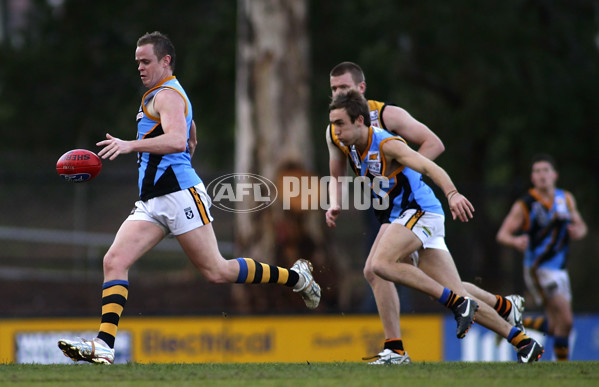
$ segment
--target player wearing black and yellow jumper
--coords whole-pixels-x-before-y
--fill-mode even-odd
[[[175,50],[169,39],[158,31],[143,35],[138,41],[135,55],[141,80],[148,91],[143,97],[137,120],[138,134],[136,140],[126,141],[107,134],[106,139],[96,144],[104,148],[98,153],[100,157],[112,160],[121,154],[138,153],[138,172],[139,198],[133,211],[121,226],[103,261],[104,279],[102,298],[102,319],[98,336],[92,340],[60,340],[58,344],[66,356],[76,361],[109,364],[114,362],[114,344],[120,318],[127,299],[129,290],[128,271],[134,263],[169,234],[175,237],[190,260],[208,281],[215,283],[240,283],[244,284],[273,283],[285,285],[301,295],[309,309],[317,308],[320,300],[320,287],[313,279],[311,262],[299,258],[290,269],[264,264],[249,258],[226,259],[220,254],[212,226],[209,210],[211,201],[201,180],[191,165],[191,159],[195,146],[195,128],[191,104],[182,86],[174,76]]]
[[[532,188],[522,197],[515,202],[498,231],[497,240],[502,244],[516,248],[524,254],[523,267],[525,283],[536,304],[543,307],[545,312],[544,316],[524,318],[524,326],[554,336],[554,350],[557,360],[569,360],[569,337],[573,323],[570,281],[566,266],[570,240],[582,239],[587,234],[587,226],[577,208],[575,200],[571,193],[556,187],[558,176],[555,160],[550,155],[540,154],[534,156],[532,161],[531,176]]]

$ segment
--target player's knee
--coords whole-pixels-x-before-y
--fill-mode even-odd
[[[125,271],[129,268],[123,265],[123,259],[119,259],[119,255],[109,251],[104,257],[103,261],[103,265],[104,273],[115,273]]]
[[[377,277],[382,278],[386,278],[386,275],[388,271],[387,263],[381,260],[377,260],[379,261],[374,261],[372,265],[371,266],[372,273]]]
[[[558,329],[562,332],[567,333],[571,332],[571,331],[573,327],[573,320],[572,316],[564,316],[558,321],[556,325],[559,325],[560,329]]]
[[[366,280],[371,284],[375,282],[377,278],[377,277],[372,268],[370,265],[366,265],[363,270],[363,274]]]
[[[208,282],[216,284],[230,283],[231,282],[227,275],[227,271],[228,269],[227,265],[221,264],[215,264],[208,266],[204,266],[198,267],[198,269],[202,275]]]
[[[380,265],[373,265],[373,273],[377,276],[382,277],[380,276],[384,276],[385,272],[384,268]]]
[[[205,279],[209,282],[215,284],[221,284],[231,282],[227,280],[226,280],[225,276],[223,276],[220,272],[213,270],[206,270],[202,271],[201,269],[201,272]]]

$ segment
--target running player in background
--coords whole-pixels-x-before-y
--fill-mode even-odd
[[[523,332],[503,319],[488,305],[476,302],[465,289],[444,240],[444,214],[441,204],[430,188],[421,178],[424,173],[441,188],[446,195],[453,218],[466,222],[471,218],[474,208],[466,198],[459,193],[447,173],[435,163],[411,149],[405,140],[379,128],[370,125],[370,113],[368,104],[360,92],[352,89],[336,95],[329,107],[330,125],[325,135],[329,151],[331,182],[329,186],[330,207],[325,214],[328,227],[336,227],[336,221],[341,211],[342,184],[339,177],[345,176],[348,162],[356,174],[370,179],[370,189],[373,197],[381,201],[381,208],[374,209],[381,226],[366,262],[364,270],[387,281],[411,287],[430,296],[452,311],[457,322],[457,338],[463,338],[470,327],[479,308],[478,322],[505,338],[517,349],[519,362],[527,363],[539,360],[544,348]],[[383,178],[388,184],[375,185],[375,178]]]
[[[410,362],[410,358],[405,352],[400,330],[400,305],[399,296],[395,284],[375,275],[367,264],[364,270],[364,275],[372,290],[385,335],[383,350],[378,354],[365,360],[374,360],[369,364],[401,364]],[[431,160],[435,160],[445,149],[441,139],[425,125],[417,120],[404,109],[394,105],[374,100],[367,100],[371,125],[384,129],[393,134],[399,135],[409,143],[418,147],[417,152]],[[465,283],[466,289],[476,297],[491,306],[512,325],[518,326],[521,330],[521,318],[524,306],[524,299],[518,295],[501,296],[489,293],[470,283]],[[351,90],[356,90],[365,96],[366,88],[365,76],[360,66],[352,62],[341,62],[330,71],[330,86],[333,99],[339,94]]]
[[[524,254],[524,275],[525,283],[536,304],[543,307],[545,315],[536,318],[526,317],[523,321],[524,326],[554,336],[554,350],[557,360],[569,360],[569,337],[573,324],[573,314],[571,306],[571,292],[569,276],[566,266],[570,240],[579,240],[587,235],[587,227],[577,208],[575,198],[570,192],[556,187],[558,173],[555,161],[550,155],[540,154],[532,158],[531,179],[533,187],[522,197],[515,202],[502,224],[497,234],[497,242],[515,248]]]

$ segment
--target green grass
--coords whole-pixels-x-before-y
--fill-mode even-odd
[[[499,362],[472,363],[456,362],[420,362],[409,365],[395,366],[371,366],[364,363],[314,363],[310,364],[286,363],[202,364],[133,364],[105,366],[85,364],[61,365],[22,365],[0,364],[0,385],[5,386],[168,386],[302,386],[341,386],[345,387],[358,386],[470,386],[474,387],[495,386],[509,387],[516,386],[599,386],[599,362],[542,362],[531,364],[523,364]]]

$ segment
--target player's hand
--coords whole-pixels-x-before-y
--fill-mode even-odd
[[[335,221],[339,215],[341,210],[339,206],[338,205],[332,207],[328,209],[325,215],[326,222],[327,226],[331,228],[335,228],[336,227],[336,223]]]
[[[197,141],[192,141],[191,137],[188,141],[188,147],[190,155],[192,158],[195,151],[197,145]]]
[[[512,244],[514,248],[521,252],[525,252],[528,246],[529,242],[529,237],[527,234],[523,234],[513,238]]]
[[[106,136],[107,139],[96,143],[97,146],[101,146],[105,147],[97,154],[103,159],[109,158],[110,160],[114,160],[119,154],[123,154],[130,153],[131,149],[130,142],[122,140],[118,138],[114,137],[107,133]]]
[[[582,228],[577,225],[571,223],[566,226],[567,230],[568,233],[571,240],[578,240],[582,238],[586,235],[586,229]]]
[[[450,209],[454,221],[456,218],[463,222],[467,222],[473,218],[473,212],[475,211],[473,205],[469,202],[467,198],[458,192],[454,193],[456,194],[451,195],[448,201]]]

